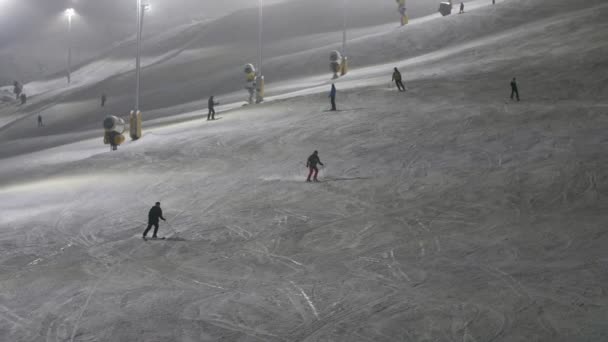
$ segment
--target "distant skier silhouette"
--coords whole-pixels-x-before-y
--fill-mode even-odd
[[[25,93],[21,93],[19,97],[21,102],[21,105],[25,105],[27,102],[27,95]]]
[[[516,101],[520,101],[520,98],[518,90],[517,82],[515,76],[510,83],[511,87],[511,95],[510,97],[512,101],[514,98],[514,97],[518,100]]]
[[[459,14],[465,13],[464,12],[464,4],[462,1],[460,5],[460,10]]]
[[[13,93],[15,94],[16,98],[16,100],[19,100],[21,94],[23,90],[23,87],[19,82],[15,81],[13,83]]]
[[[157,238],[157,234],[159,227],[159,218],[166,222],[166,220],[163,216],[161,207],[160,206],[160,202],[156,202],[155,206],[150,209],[148,216],[148,225],[146,229],[143,234],[143,239],[146,239],[147,234],[153,225],[155,227],[152,238],[155,239]]]
[[[318,164],[322,166],[324,165],[320,160],[319,156],[318,155],[318,151],[315,150],[312,155],[308,157],[307,163],[306,165],[309,169],[309,173],[307,178],[307,182],[311,182],[311,177],[313,177],[313,182],[318,182],[317,176],[319,171],[317,167]]]
[[[332,83],[331,89],[329,95],[329,96],[331,103],[331,107],[332,105],[331,111],[335,111],[337,110],[336,103],[336,97],[337,91],[335,85]]]
[[[208,100],[208,111],[209,109],[207,120],[215,120],[215,112],[216,114],[214,107],[215,105],[219,105],[219,102],[215,102],[214,100],[214,96],[210,96],[210,97]]]
[[[405,87],[402,82],[402,76],[399,70],[395,67],[394,70],[392,77],[393,82],[394,81],[397,86],[399,91],[406,91]]]
[[[107,100],[107,97],[105,93],[102,93],[101,100],[101,107],[104,107]]]
[[[37,121],[38,123],[38,127],[44,127],[44,126],[41,115],[38,115]]]

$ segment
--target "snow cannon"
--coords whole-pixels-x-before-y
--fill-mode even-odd
[[[348,67],[348,59],[345,55],[344,57],[343,55],[342,60],[340,67],[340,75],[343,76],[347,74],[349,70]]]
[[[124,120],[115,116],[108,116],[103,120],[104,136],[104,144],[108,144],[111,145],[112,150],[116,150],[118,145],[122,144],[125,140],[125,138],[122,134],[125,130],[125,124]]]
[[[255,85],[256,83],[256,91],[257,95],[256,99],[256,103],[260,103],[263,102],[264,96],[264,89],[265,85],[264,76],[260,75],[256,77]]]
[[[330,70],[334,73],[333,78],[333,79],[337,79],[339,77],[339,73],[341,73],[342,57],[340,52],[336,50],[335,50],[330,53]]]
[[[406,4],[406,0],[396,0],[398,7],[398,12],[400,13],[401,17],[401,26],[404,26],[408,24],[409,20],[409,18],[407,14]]]
[[[251,105],[253,102],[253,98],[256,88],[256,71],[255,67],[251,64],[246,64],[248,65],[245,65],[244,71],[246,75],[246,84],[245,89],[247,89],[249,93],[249,99],[248,101]]]
[[[131,111],[130,114],[129,118],[130,124],[129,126],[130,136],[132,140],[138,140],[142,135],[142,115],[141,111]]]
[[[450,15],[452,10],[452,3],[450,2],[441,2],[438,11],[444,16]]]

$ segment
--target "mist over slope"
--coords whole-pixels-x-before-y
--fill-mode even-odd
[[[16,79],[26,82],[58,72],[62,72],[65,67],[67,40],[67,25],[62,13],[65,8],[74,7],[78,13],[74,20],[73,43],[73,56],[75,64],[87,61],[106,51],[118,42],[133,38],[136,28],[135,22],[136,0],[72,1],[67,0],[39,1],[27,0],[15,2],[8,1],[0,7],[0,71],[0,83],[6,84]],[[147,35],[155,35],[165,30],[194,22],[206,21],[232,15],[234,20],[229,19],[216,27],[220,32],[214,32],[210,35],[220,40],[231,39],[250,39],[249,33],[255,33],[257,25],[257,10],[247,10],[257,6],[257,1],[241,0],[228,1],[170,0],[151,1],[152,10],[147,13],[145,29]],[[293,1],[285,6],[272,6],[289,0],[264,0],[267,11],[268,32],[272,34],[283,34],[288,27],[291,32],[305,32],[310,30],[305,18],[322,15],[326,24],[318,26],[320,33],[329,27],[337,27],[332,22],[332,17],[341,25],[342,0],[312,1]],[[360,0],[349,1],[349,10],[353,16],[352,26],[363,26],[397,20],[396,7],[392,0],[376,3]],[[430,13],[436,9],[436,4],[425,0],[411,0],[409,7],[413,17]],[[270,35],[268,39],[275,39],[276,35]],[[288,20],[293,25],[286,25]]]
[[[247,42],[233,37],[233,31],[256,31],[239,28],[242,20],[257,18],[256,8],[221,18],[215,21],[191,24],[165,31],[160,35],[148,36],[144,45],[145,65],[142,76],[142,106],[148,119],[165,117],[181,112],[205,108],[206,99],[210,94],[223,95],[222,102],[239,101],[244,98],[242,65],[256,60],[256,39]],[[482,7],[463,16],[442,17],[435,15],[401,28],[393,22],[383,26],[350,30],[349,55],[355,75],[358,68],[416,57],[424,58],[428,54],[450,48],[470,50],[499,34],[516,36],[514,43],[527,49],[525,39],[526,25],[536,25],[542,27],[549,18],[559,17],[603,2],[599,1],[575,2],[510,1],[491,6],[484,2],[479,2]],[[17,110],[13,120],[9,117],[5,119],[0,140],[9,141],[16,138],[33,137],[39,134],[27,118],[40,113],[52,123],[47,130],[47,134],[66,133],[65,128],[84,130],[98,128],[101,117],[107,114],[125,115],[131,109],[133,101],[133,46],[128,43],[109,52],[106,56],[75,71],[73,88],[65,89],[64,78],[28,84],[30,90],[39,89],[50,94],[34,96],[31,100],[32,104]],[[327,57],[330,50],[340,48],[341,34],[339,20],[333,32],[318,33],[317,25],[326,25],[325,8],[313,2],[306,2],[317,16],[294,20],[309,20],[310,24],[305,32],[289,31],[290,23],[281,18],[298,17],[302,3],[287,3],[273,7],[283,6],[285,16],[269,16],[267,25],[276,29],[266,30],[266,34],[284,38],[265,41],[265,70],[269,96],[279,94],[288,88],[294,90],[287,80],[308,75],[321,76],[315,82],[325,82],[328,69]],[[103,91],[110,97],[107,108],[100,109],[96,102]],[[491,59],[512,58],[501,54],[492,54]],[[232,26],[233,30],[224,34],[224,39],[218,41],[218,36]],[[598,31],[592,34],[602,37],[603,33]]]

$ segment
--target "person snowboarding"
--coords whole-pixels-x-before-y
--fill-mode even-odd
[[[392,79],[398,87],[399,91],[404,92],[406,91],[405,87],[402,82],[402,76],[399,70],[395,67],[394,70],[393,74]]]
[[[143,239],[145,240],[147,236],[147,234],[151,228],[153,226],[154,226],[154,230],[152,238],[157,240],[157,234],[159,227],[159,218],[163,220],[164,221],[166,221],[162,214],[162,210],[160,206],[160,202],[156,202],[154,207],[151,208],[148,215],[148,225],[146,229],[143,234]]]
[[[511,95],[510,97],[512,101],[515,97],[517,100],[517,101],[521,101],[520,100],[516,78],[514,77],[511,82],[510,84],[511,86]]]
[[[207,120],[215,120],[215,112],[216,114],[214,107],[215,105],[219,105],[219,102],[215,102],[214,100],[214,96],[213,95],[209,97],[208,103],[208,107],[209,111],[208,115]]]
[[[101,98],[101,107],[104,107],[107,100],[107,97],[105,93],[102,93]]]
[[[465,13],[464,12],[464,4],[462,1],[460,5],[460,10],[459,14]]]
[[[318,182],[317,176],[319,171],[317,167],[318,164],[322,166],[324,166],[324,165],[320,160],[320,159],[318,155],[318,151],[315,150],[312,155],[308,157],[307,163],[306,165],[309,169],[309,173],[306,181],[311,183],[311,177],[313,177],[313,182]]]
[[[329,97],[331,101],[331,107],[332,105],[331,111],[337,111],[335,99],[336,101],[336,95],[337,91],[335,86],[332,82],[331,90],[329,96]]]
[[[37,121],[38,123],[38,127],[44,127],[44,126],[41,115],[38,115]]]

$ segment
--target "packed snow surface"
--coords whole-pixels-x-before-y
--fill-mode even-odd
[[[75,93],[44,95],[25,113],[5,104],[1,114],[10,118],[0,132],[0,331],[1,341],[434,341],[608,341],[608,233],[608,138],[608,63],[608,6],[602,1],[511,1],[492,6],[471,5],[465,15],[426,18],[406,30],[390,30],[383,36],[376,27],[353,41],[353,54],[363,56],[376,48],[376,54],[338,82],[338,112],[328,112],[329,74],[325,70],[269,82],[269,103],[247,107],[225,101],[216,121],[203,121],[206,110],[179,112],[171,103],[147,119],[142,140],[124,143],[115,153],[102,143],[101,131],[92,129],[84,108],[97,105],[93,97],[77,102]],[[167,240],[142,241],[149,208],[160,200],[167,222],[161,222],[160,233]],[[319,183],[306,183],[306,157],[317,149],[324,164]],[[393,66],[400,66],[408,91],[400,94],[389,82]],[[44,128],[35,128],[35,107],[55,112]],[[522,102],[510,101],[509,81],[517,76]],[[417,34],[433,35],[435,31],[453,44],[416,40]],[[399,42],[406,41],[420,53],[399,58]]]

